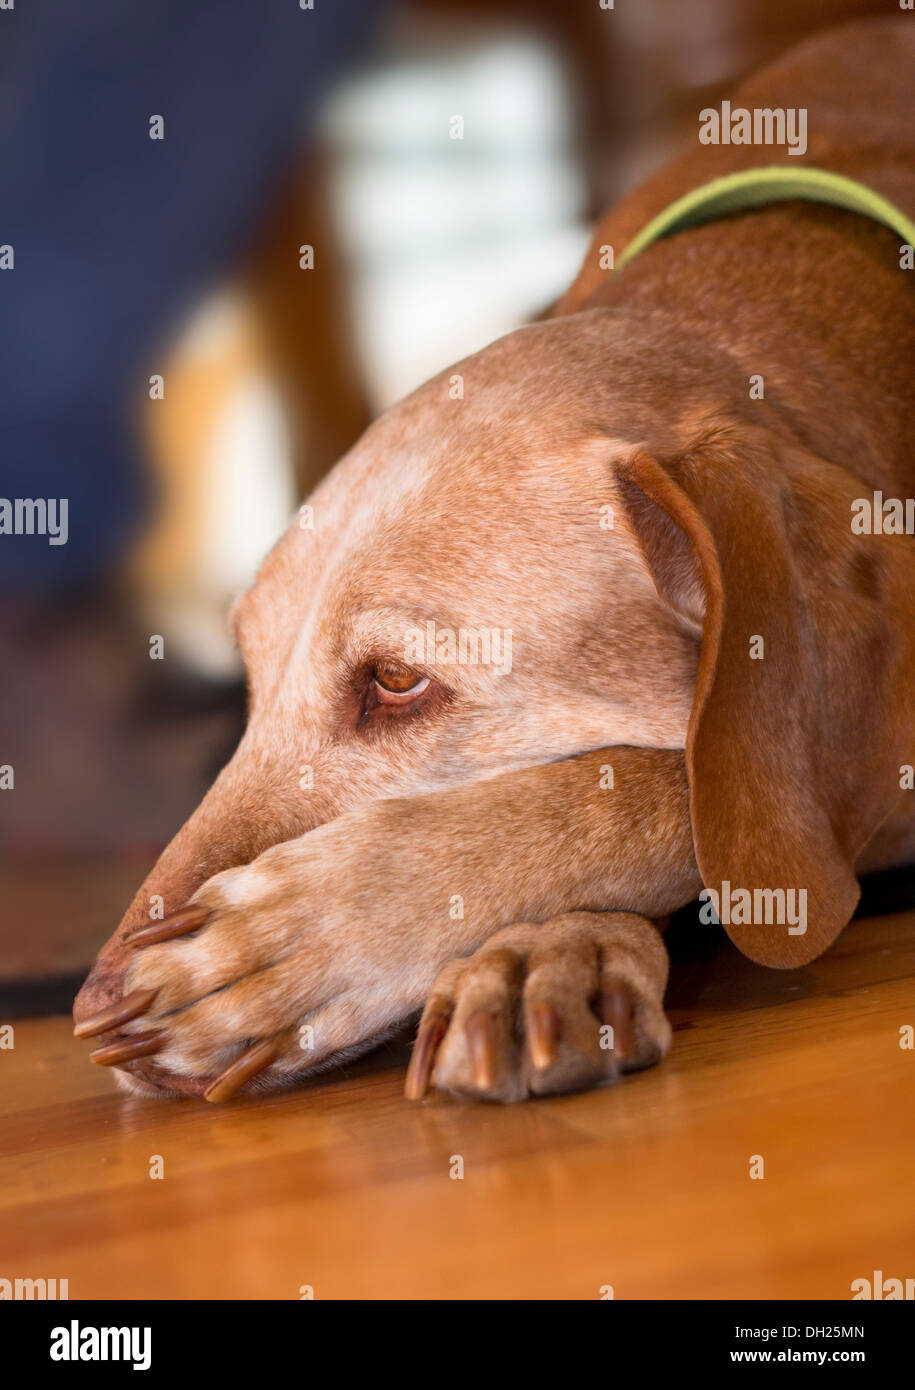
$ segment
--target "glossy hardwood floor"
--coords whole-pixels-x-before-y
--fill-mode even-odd
[[[763,971],[718,941],[673,944],[680,959],[671,996],[676,1044],[665,1065],[601,1092],[501,1109],[437,1098],[415,1107],[400,1097],[406,1046],[390,1048],[367,1064],[279,1098],[240,1101],[226,1107],[124,1098],[72,1039],[66,1018],[18,1022],[13,1051],[0,1051],[0,1277],[68,1278],[71,1298],[297,1298],[307,1284],[318,1298],[598,1298],[608,1284],[618,1298],[847,1297],[857,1276],[915,1274],[915,1052],[900,1048],[900,1029],[915,1024],[915,913],[855,922],[824,958],[795,975]],[[764,1179],[749,1178],[754,1155],[764,1159]],[[156,1155],[164,1165],[164,1179],[148,1176]],[[451,1177],[460,1156],[464,1178]]]

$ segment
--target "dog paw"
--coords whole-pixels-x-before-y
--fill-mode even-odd
[[[656,927],[631,913],[572,913],[541,924],[521,924],[498,931],[475,955],[448,963],[439,974],[423,1013],[407,1078],[406,1096],[418,1100],[429,1086],[475,1098],[507,1102],[600,1086],[660,1060],[670,1047],[671,1028],[661,1006],[667,977],[667,955]]]
[[[222,872],[206,882],[185,909],[133,932],[122,944],[130,957],[120,998],[77,1024],[77,1036],[99,1040],[92,1061],[124,1070],[161,1089],[225,1100],[242,1088],[261,1090],[287,1086],[305,1074],[361,1053],[385,1037],[416,1009],[425,991],[407,972],[385,967],[384,937],[374,923],[366,934],[353,908],[336,901],[320,856],[299,844],[295,852],[282,844],[247,866]]]

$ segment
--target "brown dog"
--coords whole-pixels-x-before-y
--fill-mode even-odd
[[[785,146],[697,145],[692,153],[637,192],[601,226],[581,275],[551,320],[518,331],[435,379],[378,421],[320,486],[233,612],[252,690],[249,726],[234,758],[154,868],[76,1001],[79,1036],[106,1036],[95,1059],[121,1067],[136,1086],[223,1098],[241,1086],[277,1086],[365,1049],[426,1005],[407,1083],[508,1100],[593,1084],[661,1058],[671,1037],[662,1006],[668,962],[656,921],[707,889],[752,897],[753,912],[733,911],[728,931],[741,950],[770,967],[803,964],[825,949],[850,918],[858,896],[856,873],[915,857],[915,802],[906,777],[915,752],[915,539],[852,529],[856,498],[911,496],[915,482],[915,284],[893,232],[864,216],[799,200],[716,220],[656,243],[619,272],[600,270],[601,245],[617,252],[674,198],[734,168],[799,161]],[[910,17],[839,30],[806,45],[735,93],[735,106],[807,109],[807,163],[857,178],[910,213],[915,209],[915,133],[910,119],[915,27]],[[804,920],[768,908],[805,900]]]

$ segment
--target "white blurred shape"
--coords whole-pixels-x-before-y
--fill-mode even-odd
[[[212,479],[211,495],[214,510],[202,559],[210,584],[224,592],[233,592],[251,583],[258,565],[288,523],[295,506],[290,432],[278,391],[266,375],[251,373],[241,378],[226,399],[214,423],[207,460]]]
[[[528,36],[467,38],[466,24],[457,38],[439,33],[392,53],[337,92],[326,113],[325,128],[335,171],[332,194],[336,223],[354,283],[352,310],[358,351],[373,406],[382,410],[439,370],[544,310],[573,279],[589,239],[580,217],[585,198],[584,178],[573,148],[569,92],[564,71],[546,44]],[[451,139],[450,124],[455,115],[463,119],[464,139]]]

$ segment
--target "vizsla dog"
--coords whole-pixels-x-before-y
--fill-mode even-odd
[[[870,216],[801,198],[718,217],[654,242],[621,269],[605,268],[662,208],[713,178],[762,165],[811,166],[853,178],[910,215],[915,207],[915,18],[905,17],[837,31],[808,43],[733,94],[733,107],[806,110],[807,148],[699,141],[603,222],[579,278],[549,320],[523,328],[438,376],[376,422],[314,493],[232,613],[251,688],[249,726],[234,757],[150,874],[76,1001],[77,1035],[98,1040],[94,1060],[117,1067],[133,1088],[224,1099],[236,1091],[284,1086],[366,1049],[424,1008],[406,1086],[509,1101],[598,1084],[661,1059],[672,1036],[662,1007],[668,967],[659,922],[704,891],[738,948],[766,967],[807,963],[832,943],[856,908],[858,873],[915,859],[915,538],[893,527],[853,525],[868,498],[907,499],[915,488],[915,280],[897,234]]]

